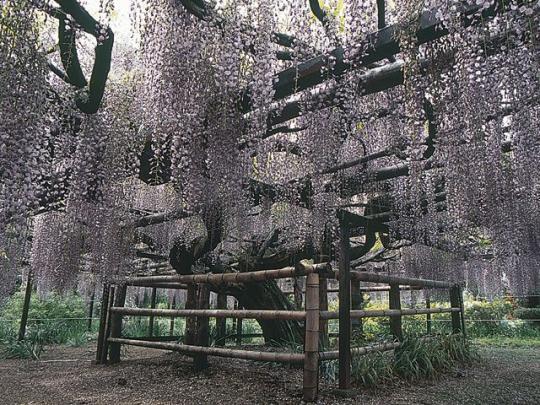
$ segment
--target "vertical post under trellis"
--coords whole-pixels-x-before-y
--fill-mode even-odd
[[[360,280],[351,280],[351,308],[354,310],[361,310],[363,305],[363,298],[362,293],[360,287]],[[352,328],[352,333],[356,336],[362,336],[363,332],[362,318],[356,318],[351,320]]]
[[[400,289],[398,284],[391,284],[389,294],[389,309],[395,309],[400,310],[401,308]],[[402,323],[402,315],[394,315],[390,317],[390,323],[391,331],[395,339],[399,340],[399,341],[403,340]]]
[[[303,400],[310,402],[316,400],[318,392],[318,376],[319,336],[319,320],[320,316],[319,307],[319,275],[316,273],[311,273],[307,275],[306,284],[306,294],[305,307],[306,313],[305,330],[304,353],[303,388]]]
[[[31,297],[32,291],[32,272],[33,271],[29,270],[27,280],[24,299],[23,306],[20,323],[18,336],[18,340],[20,341],[24,340],[26,332],[28,317]]]
[[[339,387],[342,389],[349,389],[351,384],[351,367],[350,344],[351,332],[350,309],[350,231],[347,223],[340,221],[340,245],[339,268]]]
[[[320,311],[328,311],[328,282],[327,278],[319,277],[319,307]],[[328,321],[325,319],[320,319],[319,324],[320,336],[319,338],[320,346],[325,349],[327,348],[329,344],[328,325]]]
[[[464,339],[466,339],[467,333],[466,335],[465,318],[464,300],[463,297],[463,289],[460,285],[459,288],[459,294],[460,308],[461,330]]]
[[[450,303],[452,308],[461,308],[461,301],[460,296],[461,290],[459,285],[455,285],[450,288]],[[452,333],[457,334],[462,332],[461,327],[461,312],[452,312],[451,315],[452,329]]]
[[[172,317],[170,319],[169,336],[173,336],[174,334],[174,323],[175,319],[176,318]],[[173,295],[172,302],[170,305],[170,309],[175,309],[176,307],[176,295]]]
[[[111,319],[112,315],[110,309],[113,305],[115,300],[116,292],[117,294],[116,286],[110,286],[110,291],[109,289],[107,304],[105,309],[106,313],[103,338],[103,344],[101,349],[100,358],[100,364],[107,364],[107,358],[109,351],[109,344],[108,339],[110,335],[111,325]]]
[[[97,341],[96,356],[96,363],[99,364],[101,363],[102,353],[104,342],[104,337],[106,325],[106,321],[108,312],[108,303],[110,290],[110,286],[108,283],[104,283],[103,286],[101,302],[100,319],[98,335]]]
[[[92,292],[89,303],[88,316],[87,331],[89,331],[90,333],[92,326],[92,321],[94,309],[95,292],[95,288]]]
[[[426,331],[428,335],[430,335],[432,331],[432,320],[431,313],[427,313],[426,316]],[[432,308],[431,307],[430,297],[428,293],[424,293],[426,294],[425,296],[426,308],[428,309]]]
[[[150,307],[151,309],[155,309],[156,305],[157,292],[157,288],[153,287],[151,291]],[[153,336],[154,326],[154,319],[155,319],[153,315],[150,315],[149,318],[148,330],[148,334],[151,338]]]
[[[110,336],[114,338],[121,338],[122,323],[123,316],[117,313],[113,313],[111,317],[111,321]],[[125,302],[127,287],[124,283],[124,285],[117,285],[114,300],[114,307],[124,307]],[[118,363],[120,360],[121,347],[120,343],[111,343],[109,346],[109,359],[111,363]]]
[[[197,329],[196,342],[197,346],[209,347],[209,317],[197,317]],[[198,288],[197,309],[209,309],[210,289],[208,284],[199,284]],[[198,353],[194,355],[194,370],[199,371],[205,369],[208,367],[207,355],[202,353]]]
[[[225,346],[226,326],[227,318],[216,318],[216,346]],[[217,298],[217,309],[227,309],[227,295],[223,293],[218,293]]]

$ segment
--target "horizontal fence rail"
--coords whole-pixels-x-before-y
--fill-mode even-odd
[[[368,354],[374,352],[381,352],[386,351],[393,350],[401,346],[401,342],[390,342],[381,344],[355,348],[351,348],[350,352],[352,356],[359,355],[363,355]],[[334,360],[339,358],[339,350],[331,351],[320,352],[319,356],[320,360]]]
[[[153,284],[166,283],[184,283],[188,284],[201,283],[217,284],[258,282],[267,280],[301,276],[317,271],[317,266],[304,266],[302,267],[288,267],[280,269],[247,272],[212,274],[212,273],[188,275],[177,275],[153,276],[130,278],[125,280],[125,284],[135,286],[153,286]]]
[[[358,291],[363,293],[378,292],[390,292],[390,286],[375,286],[373,287],[359,287]],[[399,290],[405,291],[422,290],[422,287],[418,286],[410,286],[402,285]],[[339,288],[328,288],[326,293],[339,293]],[[283,291],[284,294],[289,295],[295,294],[295,291]],[[300,292],[305,293],[305,290]]]
[[[296,363],[304,363],[304,354],[298,353],[284,353],[266,352],[242,350],[199,346],[187,345],[165,342],[156,342],[132,339],[118,338],[109,338],[108,342],[142,347],[169,350],[184,353],[189,353],[194,354],[201,353],[213,356],[222,357],[271,362]]]
[[[350,310],[350,318],[367,318],[374,317],[397,316],[403,316],[423,314],[449,313],[456,312],[460,312],[461,308],[420,308],[416,309],[403,309],[399,310],[397,309],[375,310]],[[321,311],[320,314],[321,319],[339,319],[339,312],[333,311]]]
[[[450,288],[456,285],[456,283],[432,280],[404,277],[370,272],[358,271],[350,271],[351,279],[359,281],[381,283],[396,284],[400,284],[412,286],[416,286],[426,288],[440,288],[445,289]],[[337,276],[337,273],[333,273]]]
[[[305,311],[290,311],[268,310],[245,310],[197,309],[163,309],[141,308],[117,307],[112,307],[110,311],[118,314],[136,316],[151,316],[174,317],[190,317],[192,316],[217,318],[258,319],[299,320],[305,319],[306,315]]]

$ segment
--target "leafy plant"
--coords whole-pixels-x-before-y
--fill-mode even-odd
[[[395,378],[400,378],[412,380],[422,378],[432,378],[439,373],[447,371],[458,364],[468,364],[479,358],[470,345],[459,336],[449,335],[429,338],[408,337],[404,340],[400,348],[395,350],[394,355],[390,352],[376,352],[361,356],[353,357],[351,374],[357,384],[367,386],[376,385]]]

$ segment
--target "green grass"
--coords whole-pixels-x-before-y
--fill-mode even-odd
[[[477,346],[484,347],[498,347],[521,348],[525,348],[540,349],[540,337],[523,337],[491,336],[486,337],[480,337],[474,338],[472,343]]]

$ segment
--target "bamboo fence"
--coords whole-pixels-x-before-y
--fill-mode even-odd
[[[340,270],[349,284],[343,284],[344,279],[326,263],[314,264],[304,261],[297,266],[280,269],[240,273],[148,276],[129,278],[114,285],[104,287],[102,307],[107,309],[101,315],[97,359],[99,363],[107,363],[107,354],[111,363],[119,361],[121,344],[174,351],[193,356],[195,365],[206,366],[206,355],[259,361],[303,364],[303,399],[308,402],[315,401],[318,395],[319,365],[321,361],[338,359],[340,364],[340,386],[350,387],[350,357],[399,348],[403,337],[401,322],[403,316],[418,315],[427,315],[428,329],[431,325],[431,314],[450,313],[453,333],[464,333],[463,304],[460,284],[439,281],[409,278],[376,273],[352,271],[345,264]],[[222,336],[221,347],[209,347],[208,332],[208,318],[224,321],[232,317],[240,333],[236,334],[237,343],[241,343],[241,319],[298,321],[304,323],[304,340],[303,353],[244,350],[223,347],[227,337]],[[209,286],[244,283],[253,283],[301,276],[306,276],[305,291],[305,310],[225,309],[222,301],[219,309],[208,309]],[[192,332],[184,331],[185,344],[174,342],[175,336],[132,338],[121,335],[123,316],[184,318],[193,320]],[[187,289],[193,295],[189,309],[181,309],[140,308],[124,307],[125,291],[128,286],[142,286],[156,288]],[[389,317],[394,341],[362,347],[351,348],[351,319],[360,320],[373,317]],[[448,289],[451,307],[435,308],[401,308],[400,291],[424,289],[433,288]],[[351,309],[350,290],[353,281],[358,292],[389,291],[389,309],[377,310],[367,310]],[[326,287],[328,278],[340,279],[340,312],[328,311],[328,293],[334,291]],[[321,351],[320,347],[326,347],[329,341],[328,321],[332,319],[340,319],[339,350]],[[387,283],[387,286],[359,287],[358,281],[370,283]]]

